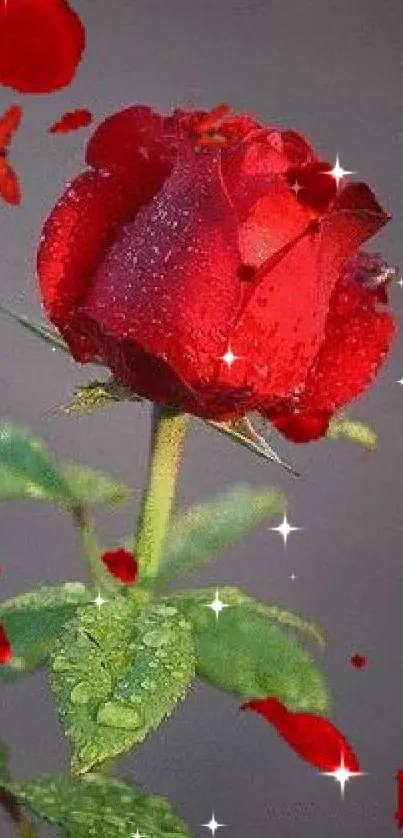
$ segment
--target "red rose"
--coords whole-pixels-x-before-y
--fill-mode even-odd
[[[379,230],[389,218],[365,183],[355,183],[337,187],[337,181],[304,138],[293,131],[263,126],[246,115],[230,116],[223,105],[209,113],[178,110],[166,118],[146,107],[134,106],[105,119],[88,142],[86,160],[89,167],[71,183],[46,222],[38,256],[39,278],[45,309],[68,343],[76,361],[103,360],[118,380],[139,394],[206,418],[226,420],[256,409],[266,416],[289,438],[302,442],[325,434],[331,414],[361,393],[371,382],[388,351],[396,326],[385,309],[385,284],[392,274],[379,257],[358,251],[359,246]]]

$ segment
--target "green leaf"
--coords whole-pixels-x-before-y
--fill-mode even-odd
[[[279,492],[272,490],[255,489],[247,486],[237,486],[210,502],[193,506],[174,520],[169,533],[158,575],[158,582],[165,582],[213,558],[215,554],[246,534],[254,526],[272,515],[284,510],[286,505],[285,499]]]
[[[14,655],[8,662],[0,667],[0,683],[10,681],[20,676],[29,674],[45,664],[57,637],[66,622],[72,617],[79,607],[89,603],[93,597],[89,589],[79,582],[69,582],[58,586],[44,587],[37,590],[19,595],[0,604],[0,621],[4,626]]]
[[[215,686],[243,697],[276,697],[293,710],[325,712],[329,705],[329,695],[322,675],[310,654],[295,638],[296,630],[316,634],[317,629],[299,617],[277,608],[258,603],[237,589],[224,587],[219,590],[220,601],[230,606],[222,609],[217,619],[211,608],[206,606],[214,600],[215,590],[211,589],[188,591],[166,597],[162,601],[177,606],[193,627],[196,646],[196,672]],[[291,629],[292,634],[281,630],[276,623],[281,623]]]
[[[228,437],[234,442],[240,444],[264,459],[279,465],[285,470],[290,473],[295,477],[301,477],[301,474],[281,458],[277,452],[272,448],[264,437],[258,434],[247,417],[244,417],[231,423],[208,421],[205,423]]]
[[[71,357],[70,351],[67,345],[59,335],[59,334],[46,324],[33,322],[24,315],[17,313],[1,304],[0,305],[0,311],[10,317],[30,332],[52,346],[55,349],[57,349],[67,354]]]
[[[99,608],[90,606],[82,610],[67,626],[57,642],[53,655],[51,684],[59,713],[73,746],[72,771],[79,774],[88,771],[94,766],[127,751],[134,745],[140,743],[151,730],[157,728],[163,718],[171,713],[179,699],[183,697],[194,676],[194,646],[190,627],[176,608],[160,604],[143,613],[135,624],[135,604],[126,597],[118,597]]]
[[[56,461],[46,449],[43,444],[29,436],[24,430],[9,424],[5,424],[0,427],[0,500],[32,498],[42,500],[50,500],[70,506],[76,502],[73,492]]]
[[[74,390],[69,402],[59,408],[63,412],[68,415],[85,413],[97,407],[102,407],[114,403],[124,401],[141,401],[142,398],[133,393],[117,382],[112,377],[105,381],[94,380],[78,387]]]
[[[100,471],[85,467],[75,463],[63,464],[64,475],[70,488],[76,499],[85,504],[94,504],[98,503],[111,504],[115,504],[126,502],[133,493],[131,488],[111,476]]]
[[[190,829],[174,811],[166,798],[141,792],[121,780],[88,774],[85,778],[60,775],[42,775],[31,781],[8,783],[6,787],[21,803],[44,820],[63,828],[69,838],[133,838],[137,830],[139,834],[148,838],[191,838]]]
[[[346,415],[339,415],[331,420],[326,436],[331,439],[340,439],[344,438],[360,444],[372,451],[376,451],[378,439],[377,435],[372,428],[359,420],[347,417]]]

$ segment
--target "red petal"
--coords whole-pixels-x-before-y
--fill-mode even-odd
[[[87,171],[77,177],[56,205],[44,226],[43,234],[38,253],[38,277],[45,307],[52,322],[64,332],[69,343],[80,334],[79,326],[69,329],[69,320],[73,316],[77,305],[87,290],[97,267],[109,245],[113,242],[122,226],[132,219],[144,197],[144,192],[140,194],[132,183],[116,175],[106,175],[96,172]],[[74,349],[76,360],[89,360],[92,354],[85,338]]]
[[[62,88],[71,82],[85,45],[85,29],[78,16],[65,0],[9,0],[0,13],[0,83],[24,93],[46,93]]]
[[[124,583],[130,585],[134,583],[137,577],[138,567],[134,554],[124,548],[119,548],[119,549],[104,552],[100,559],[105,565],[110,573]]]
[[[2,624],[0,622],[0,665],[6,664],[11,658],[13,653],[5,630]]]
[[[151,108],[143,106],[132,106],[108,117],[99,125],[87,144],[86,155],[86,163],[95,168],[106,169],[113,172],[117,171],[137,182],[139,189],[143,189],[149,194],[153,195],[163,183],[170,171],[175,157],[176,150],[173,139],[167,128],[168,119],[155,112]]]
[[[19,205],[21,202],[21,193],[18,178],[15,172],[6,159],[0,157],[0,194],[4,201],[10,205]]]
[[[88,126],[92,120],[92,113],[87,109],[76,109],[76,110],[63,114],[59,121],[55,122],[49,129],[49,133],[64,133],[84,127]]]
[[[388,313],[377,310],[376,296],[371,292],[346,280],[338,284],[331,298],[329,315],[327,319],[325,337],[317,358],[307,377],[301,403],[311,410],[324,410],[332,413],[358,396],[371,384],[389,351],[396,328],[394,320]]]
[[[205,381],[210,391],[215,387],[221,363],[218,359],[226,350],[228,329],[239,307],[240,284],[236,274],[238,259],[235,222],[223,192],[216,155],[189,153],[189,157],[180,161],[156,198],[139,212],[135,220],[124,229],[115,243],[108,251],[79,312],[99,326],[101,332],[118,337],[123,348],[122,338],[170,367],[176,376],[200,391]],[[155,382],[151,379],[139,381],[137,369],[132,369],[132,386],[151,395]],[[130,372],[124,356],[115,371],[119,377]]]
[[[286,438],[296,443],[308,442],[324,436],[328,429],[330,418],[330,414],[325,411],[299,411],[292,412],[290,411],[276,415],[271,414],[271,422]]]
[[[253,385],[256,396],[263,404],[267,397],[284,396],[303,384],[307,369],[317,354],[319,343],[323,339],[326,313],[326,298],[317,273],[318,237],[314,232],[310,233],[307,228],[306,235],[298,235],[294,244],[285,246],[282,258],[273,257],[271,263],[274,267],[268,268],[260,282],[251,284],[249,298],[231,335],[231,347],[234,354],[247,359],[249,379]],[[274,235],[288,232],[289,217],[285,222],[283,232],[280,223],[274,227]],[[237,367],[234,363],[234,376],[241,367],[240,362]]]
[[[13,134],[20,127],[22,116],[22,108],[17,105],[12,105],[0,119],[0,148],[3,150],[7,148],[10,143]]]
[[[287,172],[287,179],[290,187],[294,186],[296,182],[300,188],[297,194],[297,199],[299,203],[312,209],[317,213],[322,213],[327,210],[331,201],[335,198],[337,191],[337,182],[334,177],[329,174],[332,168],[330,164],[323,162],[314,162],[301,168],[297,167],[291,167]]]
[[[351,664],[356,668],[363,668],[367,663],[367,657],[359,653],[355,653],[350,659]]]
[[[325,772],[332,772],[338,769],[343,762],[346,769],[351,772],[360,772],[358,759],[346,738],[330,721],[313,713],[297,712],[288,711],[277,699],[266,698],[249,701],[244,704],[241,709],[250,709],[262,715],[275,726],[279,734],[301,758]]]

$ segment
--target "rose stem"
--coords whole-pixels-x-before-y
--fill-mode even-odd
[[[133,587],[131,595],[136,602],[146,602],[149,596],[147,590],[157,574],[168,529],[175,495],[183,445],[190,416],[170,408],[154,405],[147,486],[143,498],[135,542],[135,552],[139,567],[139,582]]]
[[[94,585],[98,586],[100,593],[115,595],[118,591],[120,586],[114,580],[100,560],[100,557],[104,551],[97,538],[92,520],[85,506],[79,504],[72,510],[75,527],[80,537],[84,554],[87,560],[88,568]]]

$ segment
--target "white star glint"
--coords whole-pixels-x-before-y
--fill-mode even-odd
[[[296,577],[297,578],[295,574],[292,574],[288,577],[291,581],[295,581]]]
[[[304,188],[299,184],[297,180],[296,180],[292,186],[290,187],[297,197],[299,192]]]
[[[351,772],[345,767],[344,758],[344,753],[342,756],[340,767],[331,772],[319,772],[324,776],[332,776],[336,781],[340,783],[341,791],[341,797],[344,797],[345,786],[348,781],[351,777],[357,777],[364,776],[366,772]]]
[[[232,364],[242,356],[237,356],[233,354],[230,344],[229,344],[225,354],[222,356],[220,356],[221,360],[227,365],[230,370],[232,365]]]
[[[295,527],[289,524],[287,518],[286,514],[284,513],[283,523],[276,527],[269,527],[270,530],[279,532],[282,537],[283,537],[284,541],[284,546],[286,546],[287,540],[290,533],[294,531],[302,530],[305,528],[299,527]]]
[[[332,170],[330,170],[327,174],[333,176],[336,181],[338,187],[342,178],[347,175],[351,174],[355,174],[355,172],[344,170],[340,165],[338,156],[336,156],[336,161],[334,166]]]
[[[138,828],[135,833],[132,836],[132,838],[145,838],[145,836],[139,833]]]
[[[397,282],[397,283],[402,289],[403,285],[403,277],[401,277]]]
[[[106,603],[108,600],[103,599],[99,591],[98,594],[95,600],[93,600],[93,603],[95,603],[99,610],[105,602]]]
[[[403,386],[403,378],[401,379],[396,381],[396,383],[397,383]]]
[[[212,609],[216,616],[217,622],[220,613],[223,609],[231,606],[225,603],[220,600],[218,590],[216,590],[214,600],[210,603],[203,603],[204,607],[208,607]]]
[[[224,824],[218,823],[215,818],[214,811],[210,820],[208,823],[201,824],[203,826],[210,830],[213,836],[218,828],[219,828],[226,825]]]

